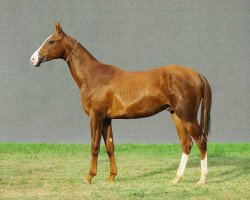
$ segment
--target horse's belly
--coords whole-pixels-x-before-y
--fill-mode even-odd
[[[165,110],[167,108],[168,104],[161,99],[158,98],[153,96],[149,96],[151,97],[140,98],[139,100],[135,101],[132,103],[123,103],[121,102],[117,103],[111,107],[108,111],[108,117],[113,118],[121,119],[138,118],[148,117],[156,114],[161,111]]]

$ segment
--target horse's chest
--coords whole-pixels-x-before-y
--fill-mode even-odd
[[[98,91],[94,91],[92,95],[85,95],[85,93],[82,93],[81,95],[82,105],[85,112],[88,116],[98,114],[103,114],[104,117],[106,114],[107,109],[109,105],[109,100],[107,97],[106,93]]]
[[[82,103],[83,109],[88,116],[90,115],[90,111],[91,109],[88,102],[87,102],[83,100]]]

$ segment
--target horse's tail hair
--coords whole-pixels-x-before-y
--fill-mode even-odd
[[[199,75],[199,76],[201,80],[201,87],[202,97],[200,121],[200,125],[202,132],[202,134],[206,136],[207,137],[211,130],[210,131],[211,126],[210,115],[212,100],[212,91],[210,86],[208,82],[204,76],[200,74]]]

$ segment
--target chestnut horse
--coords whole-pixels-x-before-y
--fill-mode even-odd
[[[211,89],[207,81],[204,76],[189,68],[177,65],[170,65],[145,71],[129,72],[114,66],[101,63],[90,54],[78,41],[66,34],[62,29],[58,22],[55,26],[56,31],[45,40],[39,49],[34,52],[30,61],[33,66],[37,67],[44,62],[60,58],[65,60],[79,89],[83,108],[90,120],[91,136],[91,152],[92,156],[89,173],[86,180],[89,184],[97,172],[97,162],[100,145],[101,136],[103,137],[110,164],[110,172],[109,181],[113,182],[114,178],[117,174],[117,170],[114,153],[114,143],[111,123],[112,119],[121,119],[142,118],[154,115],[161,111],[166,110],[170,112],[176,127],[182,149],[182,156],[176,176],[173,181],[175,185],[183,175],[185,170],[192,144],[192,138],[194,139],[200,151],[201,161],[201,177],[197,184],[205,184],[205,180],[207,172],[207,139],[210,127]],[[197,114],[201,103],[201,119],[199,124],[197,120]]]

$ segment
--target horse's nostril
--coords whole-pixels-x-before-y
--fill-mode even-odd
[[[30,60],[31,64],[33,65],[35,61],[35,59],[33,55]]]

